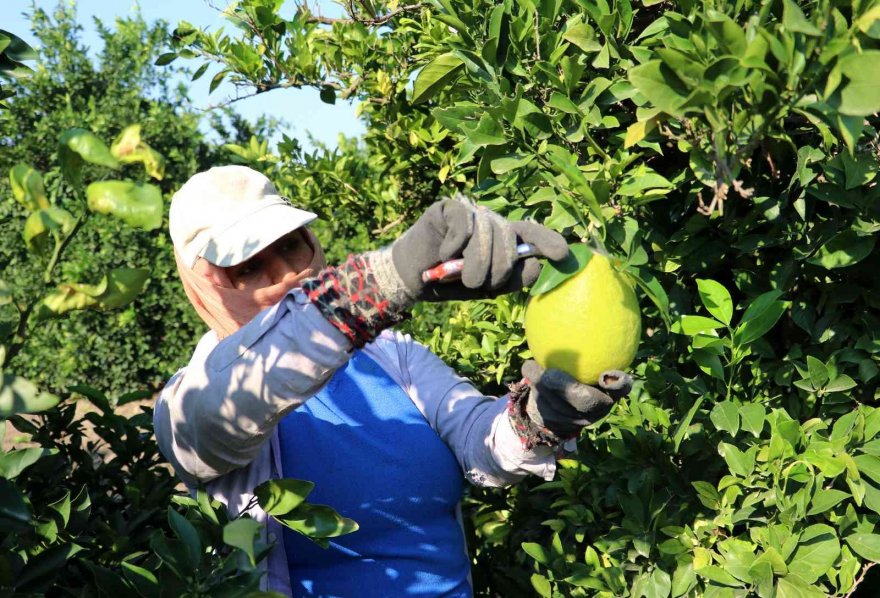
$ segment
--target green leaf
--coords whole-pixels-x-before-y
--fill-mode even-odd
[[[583,51],[587,53],[597,52],[602,49],[602,45],[597,38],[595,30],[588,24],[581,22],[566,29],[562,36],[563,39],[575,45]]]
[[[662,285],[650,268],[644,266],[634,267],[631,266],[626,269],[626,273],[634,280],[637,285],[654,304],[657,308],[664,322],[669,328],[670,324],[669,305],[669,301],[668,296]]]
[[[708,318],[703,316],[690,315],[686,315],[681,317],[679,321],[673,324],[672,332],[692,336],[715,329],[724,328],[724,324],[712,318]]]
[[[43,299],[37,308],[35,316],[38,321],[57,316],[73,310],[92,308],[99,309],[113,309],[125,306],[139,294],[149,277],[150,271],[144,269],[118,268],[110,271],[99,283],[92,285],[77,283],[63,283]]]
[[[529,164],[535,159],[535,155],[509,155],[496,158],[491,161],[491,169],[493,173],[501,175],[520,168]]]
[[[126,580],[133,585],[139,595],[150,597],[160,595],[158,579],[152,572],[144,568],[135,565],[124,560],[121,564],[123,574]]]
[[[789,562],[789,570],[797,572],[798,576],[808,583],[814,583],[828,571],[836,560],[840,553],[840,544],[833,528],[823,524],[816,524],[806,528],[801,535],[798,544]]]
[[[14,198],[26,208],[32,210],[50,207],[50,202],[45,192],[42,176],[40,172],[26,164],[19,163],[10,170],[9,177]]]
[[[543,294],[553,289],[582,270],[587,265],[593,254],[592,248],[582,243],[576,243],[569,246],[569,255],[560,261],[547,260],[542,269],[541,273],[529,292],[531,296]]]
[[[830,382],[824,388],[825,392],[843,392],[856,387],[857,383],[848,375],[841,375]]]
[[[111,154],[123,164],[138,163],[143,163],[146,173],[153,178],[160,180],[164,178],[165,166],[165,158],[158,152],[153,149],[141,139],[141,128],[139,124],[127,126],[114,141],[110,148]]]
[[[162,53],[155,61],[153,65],[160,66],[164,66],[169,64],[178,58],[178,54],[175,52]]]
[[[276,519],[286,526],[308,537],[321,539],[335,537],[355,532],[359,527],[357,523],[349,518],[342,516],[330,507],[325,505],[317,505],[304,503],[286,515],[282,516],[276,516]]]
[[[223,541],[228,545],[239,549],[245,552],[249,557],[251,564],[255,563],[254,543],[261,527],[260,523],[252,519],[246,517],[242,517],[234,520],[223,527]]]
[[[71,511],[71,500],[70,491],[68,490],[62,498],[57,500],[49,505],[50,508],[57,513],[61,520],[62,526],[66,526],[69,520]]]
[[[688,592],[696,585],[696,577],[692,563],[684,563],[678,565],[673,575],[671,590],[671,596],[674,598],[685,595]]]
[[[810,504],[811,508],[806,514],[810,516],[820,514],[831,509],[842,501],[851,496],[849,493],[834,489],[818,489],[813,496]]]
[[[648,585],[646,589],[645,598],[666,598],[670,595],[672,584],[669,574],[659,568],[655,568],[650,577]]]
[[[63,208],[53,207],[37,209],[28,216],[23,229],[23,237],[28,249],[39,255],[46,255],[52,248],[51,239],[58,243],[76,227],[75,217]]]
[[[818,36],[822,34],[819,28],[808,20],[798,5],[792,0],[783,0],[783,26],[790,31],[801,33],[812,36]]]
[[[710,419],[717,429],[728,432],[731,436],[736,436],[739,429],[739,414],[737,406],[731,401],[727,400],[716,404],[710,412]]]
[[[597,198],[588,180],[580,168],[578,157],[566,148],[556,145],[550,145],[547,149],[545,155],[555,171],[563,175],[568,179],[569,185],[567,189],[576,199],[588,205],[593,218],[604,224],[605,218]]]
[[[539,544],[530,542],[523,542],[522,547],[523,551],[530,556],[541,565],[548,566],[551,561],[551,557],[544,548],[544,547]]]
[[[880,111],[880,88],[875,84],[880,76],[880,50],[866,50],[856,54],[849,54],[838,61],[838,69],[849,79],[849,83],[842,89],[840,111],[844,115],[864,117]],[[859,130],[861,127],[861,119],[859,119]]]
[[[824,363],[811,355],[806,357],[810,381],[814,389],[819,389],[823,387],[828,380],[828,371]]]
[[[58,449],[53,449],[32,447],[21,449],[11,450],[4,453],[0,453],[0,477],[8,479],[14,479],[24,470],[35,463],[42,457],[59,453]]]
[[[721,496],[715,486],[705,481],[695,481],[691,483],[697,492],[700,500],[707,508],[714,509],[718,509],[720,505]]]
[[[880,457],[872,455],[863,454],[852,457],[858,470],[862,475],[866,476],[875,482],[880,483]]]
[[[2,280],[0,280],[0,306],[7,305],[13,301],[13,296],[12,292],[7,284]]]
[[[635,197],[637,201],[647,201],[646,197],[658,197],[657,193],[666,193],[662,190],[672,189],[674,186],[670,181],[658,173],[648,168],[639,167],[622,181],[616,192],[618,196],[627,197]]]
[[[789,575],[779,579],[777,583],[775,598],[826,598],[826,593],[811,585],[796,575]]]
[[[289,478],[285,478],[266,481],[255,488],[254,493],[261,508],[270,515],[285,515],[303,503],[314,488],[313,482]]]
[[[82,547],[72,543],[66,544],[57,544],[50,547],[31,558],[15,579],[17,589],[24,590],[32,583],[38,580],[42,583],[60,573],[69,558],[81,551]]]
[[[25,501],[23,496],[14,483],[4,478],[0,478],[0,517],[6,520],[24,525],[30,523],[32,515],[31,507]]]
[[[829,269],[843,268],[856,264],[870,255],[873,250],[876,240],[875,235],[861,235],[855,230],[847,229],[834,236],[820,248],[816,255],[809,259],[809,263]]]
[[[624,149],[629,149],[645,139],[650,132],[657,128],[658,122],[656,118],[649,119],[635,122],[628,126],[624,140]]]
[[[81,167],[84,161],[114,169],[119,169],[120,163],[111,153],[108,147],[93,132],[80,128],[74,128],[64,131],[59,140],[59,156],[62,173],[71,183],[78,185],[81,180]]]
[[[729,326],[732,317],[734,306],[729,291],[722,285],[714,280],[702,279],[697,279],[698,292],[702,303],[711,314],[720,321]]]
[[[3,372],[0,378],[0,419],[6,419],[17,414],[36,413],[50,409],[59,403],[60,398],[47,392],[40,392],[34,384],[23,378],[8,372]]]
[[[82,563],[94,577],[94,583],[100,591],[98,595],[105,596],[128,595],[132,590],[126,583],[123,577],[114,571],[100,565],[86,561]]]
[[[103,214],[111,215],[122,220],[128,225],[146,230],[152,230],[162,226],[163,206],[161,190],[157,187],[150,184],[130,181],[101,181],[92,183],[86,188],[87,203],[90,210]]]
[[[670,68],[660,61],[652,61],[630,69],[628,75],[629,80],[633,85],[652,105],[673,116],[680,117],[684,114],[682,107],[687,100],[690,93],[687,87]]]
[[[151,535],[149,544],[151,551],[180,578],[184,579],[192,575],[197,564],[191,560],[190,552],[182,541],[169,539],[164,536],[160,530],[157,530]]]
[[[417,76],[414,84],[412,100],[413,104],[423,103],[429,100],[451,81],[463,67],[463,59],[451,52],[437,57],[423,67]]]
[[[8,44],[3,52],[8,58],[16,62],[22,62],[26,61],[37,60],[39,56],[37,52],[21,38],[5,30],[0,29],[0,34],[8,40]]]
[[[462,124],[461,129],[472,144],[477,148],[494,145],[504,145],[507,141],[503,127],[499,121],[487,113],[482,116],[474,125]]]
[[[721,442],[718,447],[719,453],[725,460],[731,472],[744,478],[749,476],[754,469],[755,463],[755,454],[757,447],[753,447],[744,453],[737,447],[729,443]]]
[[[320,91],[319,95],[322,102],[327,103],[325,104],[335,105],[336,101],[336,92],[334,88],[329,86],[323,86]]]
[[[759,437],[763,428],[766,415],[766,410],[763,404],[757,403],[748,403],[740,407],[740,414],[742,421],[742,429],[750,433],[755,437]]]
[[[693,349],[692,356],[694,360],[703,372],[720,380],[724,380],[724,367],[719,357],[716,353],[703,349]]]
[[[214,92],[222,83],[231,70],[228,69],[223,69],[215,74],[211,81],[209,85],[209,94]]]
[[[855,553],[864,558],[873,562],[880,562],[880,535],[871,533],[856,533],[850,535],[845,538],[846,542]]]
[[[714,565],[709,565],[696,570],[697,574],[709,580],[724,586],[742,587],[743,583],[738,580],[721,567]]]
[[[202,545],[198,533],[193,525],[182,515],[175,510],[172,506],[168,506],[167,511],[169,524],[171,528],[177,536],[183,543],[188,551],[192,562],[198,563],[202,554]]]
[[[551,598],[552,594],[552,588],[550,582],[545,576],[535,573],[530,577],[530,581],[537,594],[543,598]]]
[[[577,105],[567,96],[558,92],[553,92],[551,95],[547,105],[558,110],[571,114],[579,114],[580,111]]]
[[[714,36],[724,53],[739,57],[744,56],[747,45],[746,35],[741,26],[724,13],[714,10],[709,10],[705,13],[707,17],[706,21],[710,33]]]
[[[776,323],[785,311],[787,307],[786,302],[777,300],[781,293],[778,289],[763,294],[754,299],[748,306],[735,332],[735,339],[742,345],[748,344],[764,336]]]
[[[200,511],[207,519],[215,524],[219,524],[219,519],[214,507],[209,493],[204,487],[199,487],[196,492],[196,501]]]
[[[674,445],[676,453],[677,453],[684,437],[687,432],[694,417],[705,399],[705,394],[696,398],[694,402],[689,409],[685,416],[679,423],[673,436]]]
[[[210,65],[210,63],[206,62],[199,67],[193,74],[191,77],[191,82],[194,82],[201,78],[206,72]]]

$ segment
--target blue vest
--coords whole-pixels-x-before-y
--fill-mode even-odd
[[[322,391],[281,420],[279,433],[283,476],[313,481],[316,485],[307,501],[330,506],[359,523],[359,530],[331,541],[329,549],[323,549],[286,527],[283,536],[294,595],[349,598],[420,596],[470,597],[472,593],[468,578],[470,571],[463,533],[455,514],[463,492],[462,472],[454,456],[400,386],[363,351],[355,351],[345,368],[338,370]]]

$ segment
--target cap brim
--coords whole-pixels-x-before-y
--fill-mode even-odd
[[[316,214],[293,207],[288,204],[280,202],[271,204],[249,215],[223,231],[215,235],[198,255],[215,265],[225,267],[237,265],[249,259],[283,236],[317,219]]]

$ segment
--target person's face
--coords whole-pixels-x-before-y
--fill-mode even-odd
[[[313,259],[313,250],[300,230],[296,230],[283,236],[248,260],[237,265],[225,268],[226,274],[235,289],[249,291],[253,291],[279,283],[290,273],[298,274],[307,268]]]

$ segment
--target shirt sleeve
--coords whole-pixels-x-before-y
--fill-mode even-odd
[[[547,446],[537,446],[532,450],[526,450],[515,433],[508,418],[506,397],[499,398],[483,395],[466,379],[460,376],[427,348],[406,335],[386,330],[366,349],[405,390],[432,427],[452,450],[470,483],[482,486],[500,487],[511,485],[531,474],[549,480],[554,477],[556,466],[554,449]]]
[[[172,377],[158,397],[154,413],[155,434],[161,451],[185,481],[209,481],[252,462],[282,417],[319,391],[337,369],[349,360],[352,344],[341,332],[328,322],[300,290],[293,290],[278,304],[264,311],[235,333],[219,341],[213,331],[206,334],[199,343],[188,365]]]

